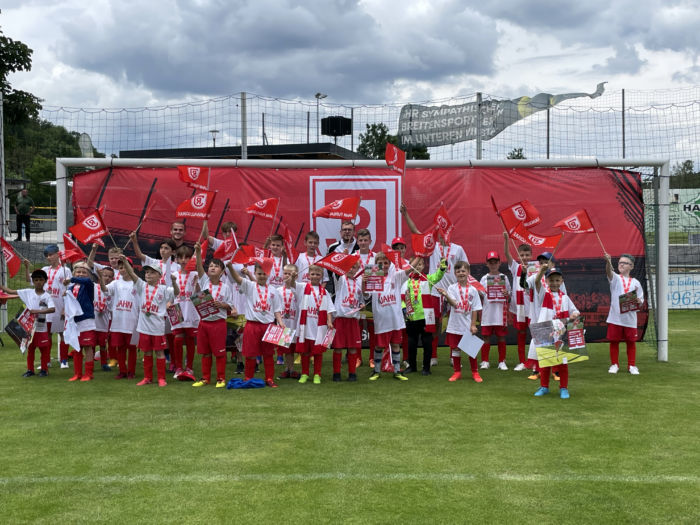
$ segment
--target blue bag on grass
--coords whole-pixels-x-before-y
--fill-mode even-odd
[[[239,378],[233,378],[228,381],[226,388],[229,389],[239,389],[260,388],[264,388],[266,385],[264,380],[255,378],[246,381],[246,380]]]

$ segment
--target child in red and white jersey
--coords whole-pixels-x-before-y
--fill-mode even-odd
[[[100,285],[95,284],[94,302],[95,316],[95,325],[96,347],[100,349],[96,352],[95,359],[97,359],[97,353],[99,353],[99,360],[104,371],[111,371],[109,364],[109,353],[108,348],[110,324],[111,320],[111,298],[107,289],[103,292]],[[104,267],[100,270],[98,270],[94,273],[99,273],[105,286],[106,286],[114,280],[114,270],[110,267]]]
[[[189,246],[183,245],[176,250],[176,259],[181,269],[173,273],[178,284],[179,293],[175,299],[175,303],[179,306],[183,321],[171,326],[173,337],[173,351],[171,356],[175,369],[174,378],[179,378],[184,372],[189,380],[194,380],[193,369],[197,331],[200,321],[200,317],[193,304],[191,298],[197,287],[198,275],[197,271],[186,271],[194,251]],[[186,363],[183,363],[183,350],[186,346]]]
[[[481,351],[482,356],[481,369],[489,368],[489,357],[490,343],[489,338],[493,335],[497,337],[498,351],[498,370],[508,370],[505,360],[506,356],[506,347],[508,300],[511,290],[510,284],[506,276],[499,271],[500,258],[497,252],[492,251],[487,254],[486,262],[489,272],[481,278],[481,285],[486,289],[486,293],[482,293],[481,331],[484,341]]]
[[[361,349],[360,311],[363,306],[362,282],[355,277],[362,266],[359,260],[347,274],[340,277],[336,288],[335,307],[336,313],[334,323],[336,333],[333,343],[333,381],[341,381],[342,350],[346,348],[346,355],[348,366],[348,381],[357,381],[356,370],[358,361],[357,357]],[[360,239],[360,235],[363,230],[358,231],[358,245]]]
[[[138,333],[136,332],[140,308],[138,294],[130,274],[124,270],[124,263],[120,260],[119,264],[121,279],[113,281],[106,286],[111,299],[110,349],[113,350],[118,364],[119,371],[114,379],[134,379],[137,356]]]
[[[144,266],[150,266],[159,270],[160,274],[160,284],[168,286],[165,280],[167,271],[166,266],[169,260],[171,264],[170,269],[171,273],[180,270],[180,265],[172,261],[174,253],[177,248],[174,241],[167,239],[161,242],[159,249],[160,259],[156,259],[144,254],[141,250],[138,241],[137,232],[131,232],[129,238],[131,239],[136,257],[140,259]]]
[[[618,263],[619,274],[613,271],[611,256],[606,253],[604,257],[606,262],[606,273],[610,286],[611,295],[610,310],[606,321],[608,325],[607,332],[607,338],[611,344],[609,348],[611,364],[608,372],[615,375],[619,369],[619,347],[620,341],[624,341],[626,345],[629,373],[633,375],[640,374],[636,365],[637,315],[637,310],[632,309],[621,314],[620,297],[633,291],[636,295],[637,309],[644,303],[644,292],[641,284],[636,278],[629,276],[634,267],[635,258],[628,254],[621,254]]]
[[[226,360],[226,319],[229,313],[236,313],[232,306],[233,300],[233,291],[229,285],[221,280],[225,270],[223,262],[219,259],[214,258],[208,263],[206,275],[202,261],[201,246],[197,242],[194,247],[197,264],[198,283],[201,290],[210,292],[213,300],[212,306],[218,309],[207,316],[201,318],[197,332],[197,351],[202,357],[202,378],[191,386],[200,387],[210,384],[212,363],[213,357],[216,361],[216,371],[217,377],[216,388],[222,388],[226,386],[225,376]]]
[[[467,333],[476,334],[478,330],[475,312],[482,309],[478,291],[469,284],[469,277],[470,265],[465,261],[459,261],[453,266],[457,281],[446,290],[439,287],[438,292],[444,297],[451,306],[446,333],[445,343],[449,346],[451,354],[454,373],[448,380],[452,382],[461,379],[461,352],[458,346],[462,336]],[[474,382],[481,383],[482,379],[478,372],[476,358],[469,357],[471,371]]]
[[[64,314],[64,303],[63,296],[66,290],[64,281],[72,277],[72,272],[68,267],[61,264],[60,253],[57,245],[47,245],[44,250],[44,254],[49,264],[41,269],[47,274],[47,278],[45,289],[52,299],[54,303],[55,311],[47,315],[47,325],[50,339],[54,333],[58,334],[58,356],[61,368],[68,368],[69,347],[65,342],[63,338],[64,322],[63,318]]]
[[[295,265],[291,264],[287,264],[284,268],[284,272],[285,286],[279,289],[281,296],[283,308],[282,313],[282,317],[285,327],[297,331],[301,306],[305,287],[305,283],[297,283],[296,278],[298,273]],[[280,377],[283,378],[299,378],[300,374],[294,370],[294,356],[296,349],[296,343],[292,342],[288,348],[280,346],[276,349],[284,355],[284,370]],[[294,333],[294,342],[297,338],[298,334]]]
[[[526,355],[525,351],[527,332],[530,321],[530,305],[533,295],[533,290],[528,286],[527,281],[528,264],[532,257],[532,248],[526,244],[522,244],[517,247],[519,261],[513,260],[509,247],[509,238],[508,233],[504,231],[504,249],[508,266],[513,280],[511,289],[510,316],[517,335],[517,347],[519,363],[514,367],[514,371],[523,371],[526,367]]]
[[[297,266],[298,276],[297,282],[304,283],[309,283],[308,268],[323,257],[318,252],[320,238],[317,232],[313,231],[309,231],[305,236],[304,242],[306,250],[305,253],[301,253],[295,262],[295,266]],[[324,272],[323,282],[326,283],[328,280],[328,275]]]

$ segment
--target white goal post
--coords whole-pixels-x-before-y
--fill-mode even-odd
[[[496,161],[480,160],[466,161],[462,160],[442,161],[425,160],[407,161],[407,168],[479,167],[490,168],[572,168],[576,167],[597,168],[634,168],[649,167],[654,168],[659,181],[657,196],[658,214],[656,256],[656,309],[657,360],[668,361],[668,302],[669,258],[669,213],[670,159],[629,158],[625,159],[596,159],[514,160]],[[257,160],[219,159],[154,159],[84,158],[56,158],[57,227],[57,243],[62,243],[63,233],[67,232],[68,192],[67,167],[93,167],[98,168],[121,167],[175,167],[179,165],[193,165],[205,167],[237,167],[285,169],[296,168],[386,168],[386,162],[379,160]]]

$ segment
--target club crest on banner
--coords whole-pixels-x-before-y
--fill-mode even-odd
[[[10,250],[3,246],[2,251],[2,252],[6,262],[7,261],[11,260],[14,256],[14,255]]]
[[[569,229],[574,230],[578,230],[581,228],[581,224],[578,218],[579,217],[573,217],[573,218],[566,222]]]
[[[514,216],[518,219],[522,221],[526,219],[527,215],[525,210],[521,205],[517,205],[513,207],[512,208],[512,209]]]
[[[331,256],[331,261],[334,263],[338,263],[342,261],[345,257],[345,254],[339,253]]]
[[[432,235],[424,237],[423,243],[426,250],[427,251],[434,249],[435,245],[435,241],[434,237]]]
[[[84,225],[93,230],[98,230],[101,226],[101,224],[97,217],[93,215],[87,217],[84,222]]]
[[[256,206],[261,209],[265,208],[266,204],[266,201],[263,200],[255,202],[255,206]]]
[[[196,194],[191,200],[192,207],[199,210],[205,207],[207,203],[207,195],[203,193],[199,193],[201,194]]]
[[[200,172],[200,168],[196,167],[189,167],[188,170],[188,174],[190,178],[194,181],[195,181],[199,178]]]
[[[544,239],[542,237],[538,237],[534,235],[530,234],[528,234],[528,240],[534,245],[538,246],[544,243]]]

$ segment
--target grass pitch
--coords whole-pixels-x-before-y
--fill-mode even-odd
[[[549,396],[533,398],[537,385],[522,372],[486,370],[480,385],[468,380],[448,383],[451,368],[444,348],[432,376],[411,375],[409,382],[399,382],[386,375],[375,383],[368,383],[369,368],[360,370],[358,383],[332,383],[330,354],[326,354],[323,385],[300,385],[292,380],[279,380],[280,388],[242,391],[201,388],[171,380],[166,388],[135,386],[135,381],[114,381],[112,373],[97,371],[93,383],[68,383],[72,370],[60,370],[54,361],[49,378],[23,378],[24,358],[5,335],[0,368],[0,504],[4,523],[108,522],[135,523],[187,522],[192,523],[464,523],[698,523],[700,516],[700,416],[698,390],[700,329],[697,312],[671,313],[670,362],[657,363],[653,347],[642,344],[637,351],[640,376],[608,375],[607,345],[591,345],[591,360],[570,366],[570,400],[560,400],[555,383]],[[514,364],[515,347],[509,347],[509,364]]]

